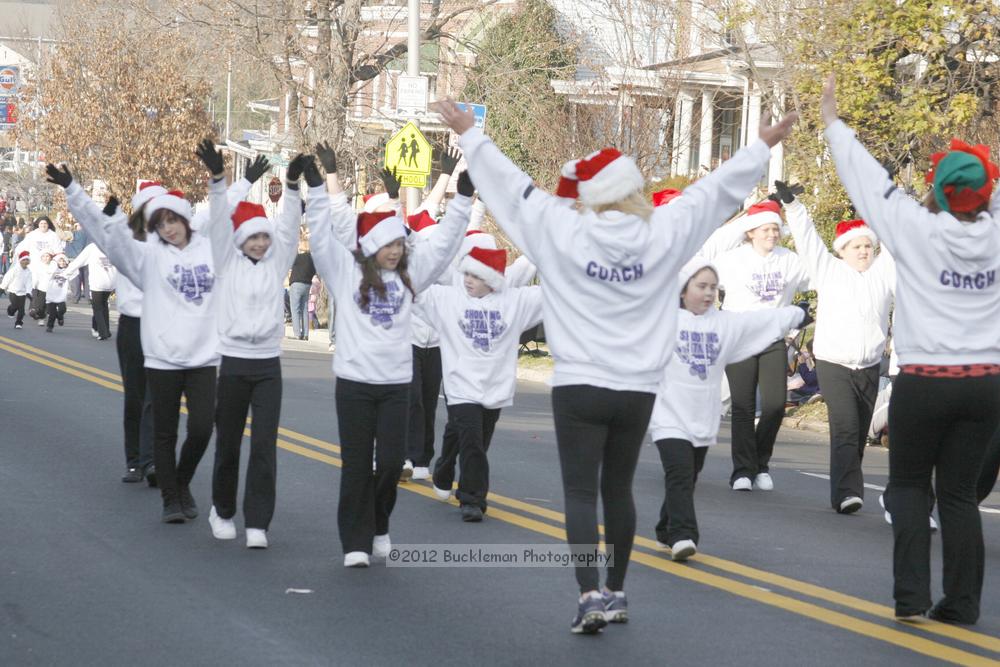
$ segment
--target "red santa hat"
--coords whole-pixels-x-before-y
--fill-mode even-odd
[[[459,250],[458,257],[463,258],[474,248],[481,248],[494,250],[498,248],[495,237],[487,233],[477,230],[468,230],[462,242]]]
[[[407,223],[410,229],[414,232],[420,232],[437,224],[437,222],[426,210],[422,210],[417,213],[406,218]]]
[[[155,212],[164,209],[171,211],[190,222],[192,215],[192,205],[185,197],[183,192],[179,190],[173,190],[154,197],[146,204],[144,211],[144,217],[147,222],[151,219]]]
[[[234,232],[233,241],[237,249],[242,248],[243,244],[252,236],[259,233],[266,233],[273,238],[274,230],[272,222],[267,219],[264,207],[258,204],[245,201],[241,201],[237,205],[235,210],[231,217]]]
[[[366,195],[363,199],[363,212],[368,213],[372,213],[382,206],[391,202],[392,201],[386,191],[381,193]]]
[[[18,254],[18,261],[25,259],[29,259],[30,262],[30,252],[26,250],[24,250]]]
[[[505,271],[507,260],[506,249],[493,249],[474,247],[462,259],[458,269],[464,273],[468,273],[481,279],[494,291],[499,291],[503,289],[505,284]]]
[[[576,168],[577,160],[573,160],[564,164],[561,170],[560,177],[556,191],[556,196],[562,198],[575,200],[579,198],[578,186],[578,182],[576,178]]]
[[[835,237],[833,241],[833,249],[839,253],[851,240],[860,236],[868,236],[874,246],[878,242],[878,238],[872,229],[862,220],[852,220],[842,221],[837,224],[835,230]]]
[[[138,190],[131,200],[132,210],[137,211],[141,209],[143,205],[155,197],[167,193],[166,189],[160,182],[144,180],[139,182]]]
[[[358,215],[357,226],[358,245],[365,257],[369,257],[375,255],[379,249],[398,239],[406,238],[406,228],[402,220],[392,212],[363,212]]]
[[[562,171],[564,177],[576,180],[579,197],[586,206],[591,207],[617,202],[643,187],[644,179],[633,159],[622,154],[616,149],[608,147],[579,160],[566,163]]]
[[[683,193],[679,190],[668,188],[652,193],[652,202],[655,207],[666,205],[681,195]]]
[[[748,232],[761,226],[768,224],[777,224],[784,235],[783,221],[780,215],[781,209],[780,203],[767,199],[752,206],[747,210],[745,215],[737,221],[743,229],[744,232]]]

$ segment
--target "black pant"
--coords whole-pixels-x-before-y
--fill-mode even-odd
[[[435,424],[436,409],[442,378],[442,365],[439,347],[424,348],[412,345],[413,355],[413,375],[409,392],[409,426],[407,436],[406,457],[417,467],[428,467],[434,456]]]
[[[926,378],[903,373],[896,378],[889,410],[889,426],[891,437],[888,494],[891,498],[892,523],[894,538],[894,594],[897,614],[920,613],[930,608],[930,531],[927,518],[930,508],[927,490],[933,473],[936,486],[943,552],[943,581],[944,597],[936,606],[943,618],[971,624],[978,620],[984,570],[984,550],[981,520],[976,499],[976,487],[987,443],[1000,422],[1000,376],[976,378]]]
[[[588,385],[556,386],[552,392],[553,413],[564,489],[567,539],[573,553],[582,555],[591,551],[581,545],[598,544],[597,496],[600,489],[605,525],[605,542],[613,547],[613,565],[607,570],[606,585],[611,590],[622,590],[634,539],[636,520],[632,491],[633,478],[640,450],[655,400],[655,395],[651,393],[612,390]],[[576,566],[576,576],[581,592],[597,590],[600,584],[597,567]]]
[[[276,444],[279,424],[282,392],[282,380],[280,358],[260,359],[240,359],[223,356],[219,371],[216,412],[216,450],[213,477],[213,503],[220,517],[228,519],[235,516],[239,475],[240,451],[247,420],[248,410],[252,409],[253,420],[250,439],[250,454],[243,508],[246,527],[267,530],[274,513],[276,485]]]
[[[87,289],[89,284],[88,279],[89,272],[87,266],[82,266],[79,268],[77,278],[73,280],[71,284],[74,289],[74,298],[77,303],[81,298],[86,296]]]
[[[154,457],[159,487],[165,502],[176,500],[179,487],[189,485],[212,435],[216,385],[216,367],[209,367],[175,370],[146,369],[147,382],[153,403]],[[185,396],[188,413],[187,426],[187,436],[182,446],[179,459],[175,460],[181,395]]]
[[[8,316],[16,316],[15,325],[23,325],[25,310],[26,295],[18,295],[8,292],[10,304],[7,309]]]
[[[988,444],[977,486],[977,499],[980,504],[991,493],[997,481],[1000,470],[1000,427],[994,433]]]
[[[343,466],[339,496],[338,525],[344,552],[362,551],[371,554],[374,536],[387,534],[389,530],[389,517],[395,504],[401,468],[404,460],[409,384],[380,385],[357,382],[341,378],[337,380],[335,394]],[[377,470],[372,474],[373,448]]]
[[[66,306],[65,302],[55,303],[49,302],[46,306],[47,321],[46,323],[48,329],[52,329],[55,324],[56,320],[62,321],[66,311]]]
[[[451,490],[455,477],[455,468],[459,453],[459,442],[457,430],[450,419],[446,423],[443,435],[441,452],[435,461],[433,473],[433,483],[437,488]]]
[[[830,501],[833,508],[839,511],[841,502],[850,496],[864,498],[864,486],[862,464],[868,432],[878,392],[879,365],[856,370],[837,364],[819,360],[817,364],[817,372],[824,400],[828,408],[830,431]]]
[[[460,475],[456,497],[461,504],[475,505],[484,511],[488,508],[486,498],[489,487],[489,466],[487,453],[501,409],[489,409],[477,404],[464,403],[447,406],[449,425],[453,427],[458,451]],[[451,488],[452,479],[447,481],[447,485],[438,488]],[[453,476],[454,466],[453,460],[451,470]]]
[[[110,338],[109,309],[108,303],[111,291],[95,291],[91,290],[92,312],[92,328],[97,331],[100,339],[105,339]]]
[[[784,340],[778,340],[759,354],[737,363],[728,365],[726,369],[732,400],[732,417],[731,422],[733,471],[730,484],[742,477],[753,479],[757,474],[767,472],[775,441],[783,419],[787,385],[786,374],[787,352]],[[761,417],[755,428],[756,392],[759,386],[761,397]]]
[[[659,451],[665,479],[665,496],[660,513],[660,519],[655,528],[657,539],[664,544],[672,545],[681,540],[691,540],[697,544],[699,540],[699,534],[694,505],[694,488],[699,474],[703,467],[708,447],[694,447],[688,440],[670,438],[656,441],[656,445]]]
[[[121,314],[119,318],[116,345],[123,387],[124,399],[123,424],[126,464],[127,468],[145,468],[152,462],[153,438],[152,407],[151,392],[147,392],[147,381],[140,335],[140,319]]]
[[[32,290],[31,303],[29,314],[34,320],[41,320],[45,318],[46,308],[46,292],[36,289]]]

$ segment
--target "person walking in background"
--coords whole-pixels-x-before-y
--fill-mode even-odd
[[[307,239],[303,236],[299,239],[298,251],[291,268],[288,291],[292,318],[293,336],[300,340],[307,340],[310,328],[309,311],[310,290],[313,279],[316,274]]]

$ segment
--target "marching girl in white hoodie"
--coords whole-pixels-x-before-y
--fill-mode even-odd
[[[677,272],[720,223],[741,204],[759,179],[769,159],[770,148],[790,132],[794,113],[775,126],[761,125],[761,139],[688,188],[683,197],[672,205],[653,209],[642,191],[644,179],[633,161],[610,147],[566,167],[577,182],[583,210],[570,209],[565,199],[542,192],[474,124],[472,113],[463,113],[453,101],[444,100],[436,108],[456,134],[482,198],[508,236],[538,268],[542,281],[546,334],[555,362],[552,402],[564,488],[567,538],[574,555],[594,558],[599,540],[597,514],[598,489],[603,500],[607,543],[615,549],[602,595],[598,568],[584,565],[575,567],[580,596],[571,632],[593,634],[611,621],[627,620],[624,582],[635,531],[635,512],[631,490],[637,459],[675,333],[678,304]]]
[[[70,264],[70,269],[76,271],[83,266],[87,266],[87,276],[89,288],[91,292],[92,312],[92,335],[102,341],[111,338],[110,326],[109,303],[110,295],[116,288],[117,271],[108,258],[95,243],[89,243]]]
[[[126,471],[121,481],[127,483],[140,483],[145,479],[151,487],[158,486],[153,458],[152,402],[147,393],[146,373],[140,333],[143,293],[124,274],[117,274],[115,284],[118,316],[116,346],[123,389],[123,424]],[[131,200],[132,212],[126,224],[137,242],[145,242],[147,238],[145,209],[147,204],[155,198],[168,193],[161,183],[153,181],[141,181],[137,192]],[[89,222],[81,224],[86,228],[103,225],[105,214],[75,180],[66,190],[67,201],[76,218],[86,216]]]
[[[215,306],[215,272],[210,240],[190,229],[191,205],[179,191],[171,191],[149,200],[144,209],[150,239],[145,243],[135,239],[114,199],[104,210],[116,211],[98,223],[71,207],[71,211],[95,242],[108,256],[114,265],[144,293],[140,332],[148,385],[153,404],[154,442],[154,463],[163,502],[162,522],[179,523],[198,517],[198,508],[188,487],[211,437],[215,402],[216,367],[219,362]],[[187,436],[177,459],[176,451],[181,396],[187,398]],[[48,164],[48,180],[68,189],[74,185],[68,169]],[[211,182],[210,191],[226,188],[222,180]]]
[[[46,249],[38,253],[39,259],[37,264],[32,271],[31,307],[29,311],[29,316],[36,320],[39,326],[44,324],[46,305],[46,294],[53,267],[52,260],[54,252]]]
[[[783,182],[776,182],[776,189],[786,206],[786,217],[802,261],[818,294],[818,301],[813,352],[817,361],[818,378],[829,413],[830,433],[830,502],[835,511],[846,514],[858,511],[863,506],[864,490],[862,463],[868,431],[878,393],[881,362],[887,341],[890,311],[895,283],[895,263],[887,252],[875,254],[878,240],[873,230],[861,220],[844,221],[837,225],[833,248],[837,256],[830,254],[814,227],[808,211]]]
[[[769,473],[769,463],[784,414],[787,386],[787,350],[783,333],[761,352],[726,369],[732,400],[732,451],[733,469],[729,482],[734,490],[751,491],[754,487],[764,491],[773,490],[773,480]],[[732,312],[744,312],[777,308],[790,305],[795,293],[806,286],[809,279],[797,254],[778,245],[781,233],[780,203],[768,199],[748,209],[746,216],[731,223],[746,232],[747,242],[715,258],[720,280],[719,287],[725,293],[723,309]],[[761,399],[761,416],[755,427],[756,397],[759,388]]]
[[[360,214],[357,219],[357,251],[338,241],[331,220],[330,201],[315,163],[310,158],[304,170],[309,190],[307,213],[313,259],[318,272],[332,291],[337,306],[336,333],[338,344],[332,367],[337,378],[336,399],[343,464],[338,511],[338,525],[347,567],[366,567],[371,555],[386,557],[392,545],[388,532],[404,455],[409,388],[412,377],[412,349],[410,343],[410,321],[414,295],[429,286],[445,269],[461,243],[474,191],[467,175],[460,176],[459,195],[453,199],[437,233],[425,241],[406,247],[404,222],[391,212]],[[372,475],[373,449],[376,457],[376,472]]]
[[[15,319],[14,329],[22,329],[25,312],[25,302],[30,293],[32,281],[32,272],[29,267],[30,261],[30,252],[22,249],[17,256],[16,263],[5,272],[0,283],[0,289],[7,292],[10,303],[7,309],[8,316]]]
[[[68,289],[68,284],[77,274],[77,269],[71,268],[65,254],[60,252],[53,259],[52,263],[53,269],[50,275],[47,294],[46,315],[46,332],[50,333],[54,332],[54,325],[58,321],[59,326],[63,326],[66,309],[66,300]]]
[[[449,428],[457,441],[460,475],[456,496],[460,503],[463,522],[480,522],[487,507],[486,497],[489,487],[489,468],[487,451],[502,408],[512,405],[516,384],[516,360],[521,332],[541,322],[541,287],[506,287],[505,271],[507,262],[506,251],[474,248],[462,259],[463,285],[434,285],[421,294],[417,309],[423,312],[440,334],[443,369],[443,382],[447,404]],[[439,488],[437,476],[434,489],[442,500],[450,498],[451,484]]]
[[[721,382],[725,366],[755,354],[793,327],[801,327],[808,323],[808,304],[740,313],[716,310],[715,305],[719,280],[715,267],[704,257],[696,256],[682,268],[679,275],[682,308],[679,312],[677,334],[671,361],[666,367],[648,429],[659,451],[664,471],[666,492],[656,529],[657,541],[671,549],[673,561],[684,561],[696,553],[699,536],[693,497],[695,483],[703,466],[708,447],[716,443],[720,422]]]
[[[281,341],[284,335],[283,280],[296,256],[302,205],[297,184],[306,158],[300,154],[290,163],[280,217],[276,224],[267,219],[263,206],[244,201],[231,206],[223,189],[214,183],[210,195],[210,216],[202,230],[211,240],[216,275],[217,313],[220,362],[216,406],[216,445],[212,489],[213,504],[208,519],[216,539],[236,539],[237,531],[233,518],[236,514],[241,445],[250,409],[253,419],[243,505],[247,548],[267,548],[267,532],[274,512],[276,484],[276,446],[282,396]],[[223,156],[208,139],[200,147],[199,154],[216,179],[223,174]],[[269,163],[261,157],[254,166],[266,171]]]
[[[975,489],[986,447],[1000,420],[1000,337],[996,334],[1000,313],[1000,201],[990,199],[1000,170],[989,160],[989,148],[953,141],[950,152],[933,155],[928,181],[931,186],[923,205],[904,194],[837,115],[834,78],[830,75],[823,93],[822,110],[826,137],[839,177],[857,210],[892,253],[898,272],[893,332],[900,372],[895,382],[889,410],[889,481],[885,498],[894,533],[895,614],[902,621],[927,615],[940,622],[974,624],[979,616],[984,573],[984,545]],[[944,597],[932,606],[930,569],[929,484],[934,477],[942,536]]]

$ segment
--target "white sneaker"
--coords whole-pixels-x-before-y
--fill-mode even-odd
[[[267,534],[265,530],[253,528],[246,528],[246,544],[247,548],[262,549],[266,549],[268,546]]]
[[[372,555],[376,558],[387,558],[391,550],[392,546],[390,538],[388,534],[376,535],[373,541],[373,550]]]
[[[426,480],[431,478],[429,467],[413,467],[412,480]]]
[[[408,459],[404,461],[400,477],[400,482],[406,482],[410,480],[413,476],[414,472],[414,467],[411,461]]]
[[[354,551],[345,554],[344,561],[344,567],[351,568],[367,568],[369,565],[369,556],[367,553],[360,551]]]
[[[334,353],[336,348],[335,343],[330,343],[328,346],[328,352],[333,353]]]
[[[443,489],[436,486],[432,484],[435,495],[437,499],[446,502],[450,500],[452,493],[451,489]]]
[[[210,511],[209,518],[209,522],[213,535],[216,539],[225,540],[235,539],[237,536],[237,529],[232,519],[225,519],[219,516],[213,504]]]
[[[933,516],[929,516],[929,524],[930,530],[932,533],[937,532],[939,528],[937,523]]]
[[[45,324],[45,320],[38,320],[37,324],[40,326],[44,326]]]
[[[840,503],[839,508],[840,513],[845,514],[850,514],[856,512],[861,509],[863,505],[863,500],[859,497],[855,496],[851,496],[846,498]]]
[[[891,514],[886,510],[885,506],[884,497],[884,493],[880,495],[878,501],[880,506],[884,512],[884,518],[887,524],[892,525],[892,521]]]
[[[754,484],[759,490],[766,491],[772,491],[774,488],[773,478],[767,473],[760,473],[755,477]]]
[[[751,480],[746,477],[742,477],[735,480],[732,485],[732,489],[735,491],[752,491],[753,486]]]
[[[691,540],[680,540],[671,546],[671,556],[672,560],[682,562],[686,560],[697,553],[697,549],[695,543]]]
[[[92,337],[97,338],[99,338],[99,334],[96,329],[92,329],[91,331]]]

